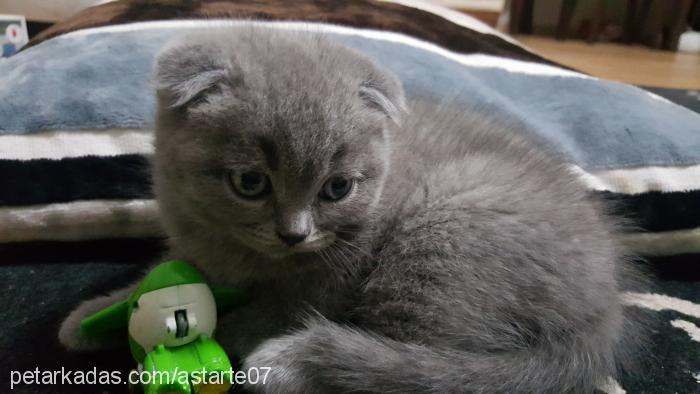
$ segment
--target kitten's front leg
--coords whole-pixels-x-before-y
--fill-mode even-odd
[[[135,289],[139,282],[137,282],[122,289],[117,290],[106,296],[102,296],[89,300],[83,302],[66,317],[61,324],[58,335],[59,340],[62,345],[69,350],[78,351],[90,351],[120,347],[126,344],[121,334],[118,339],[111,336],[97,338],[89,338],[84,336],[81,331],[80,325],[83,319],[111,305],[127,298],[131,292]]]
[[[299,393],[321,394],[343,392],[379,392],[412,393],[425,392],[424,388],[412,383],[411,379],[416,370],[426,363],[426,356],[432,363],[435,359],[430,350],[419,346],[403,344],[362,330],[348,327],[328,320],[320,316],[316,316],[307,320],[304,328],[292,333],[265,341],[252,352],[244,361],[242,370],[255,379],[256,372],[260,373],[261,378],[255,385],[249,382],[244,386],[247,391],[266,394]]]
[[[253,371],[260,372],[261,380],[254,383],[247,382],[245,386],[250,392],[267,393],[295,393],[312,392],[306,383],[304,376],[296,360],[295,354],[306,339],[303,331],[268,340],[261,345],[250,355],[246,359],[242,369],[250,380],[253,376]]]
[[[293,333],[267,340],[260,345],[245,359],[242,369],[250,379],[260,372],[260,380],[254,383],[246,382],[245,387],[249,392],[276,394],[287,393],[324,393],[330,391],[311,382],[311,377],[305,369],[303,360],[310,356],[314,331],[322,327],[316,322],[307,322],[306,327]]]

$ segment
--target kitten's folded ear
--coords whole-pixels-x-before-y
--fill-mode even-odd
[[[156,61],[154,75],[154,85],[160,99],[164,101],[165,105],[172,108],[182,108],[197,99],[202,97],[204,93],[226,80],[231,72],[231,65],[226,63],[226,59],[219,54],[220,50],[215,46],[195,41],[179,40],[169,45],[158,54]]]
[[[380,73],[375,73],[362,84],[359,91],[360,96],[369,106],[382,112],[388,116],[392,121],[398,124],[400,122],[402,113],[406,110],[404,93],[400,82],[397,77],[387,71]]]

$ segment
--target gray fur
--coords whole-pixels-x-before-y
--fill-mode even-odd
[[[629,272],[622,267],[624,252],[616,240],[617,227],[560,160],[521,136],[514,125],[501,124],[472,110],[454,109],[427,99],[405,103],[398,79],[357,53],[312,34],[241,28],[196,35],[169,47],[159,56],[155,78],[159,99],[155,164],[155,189],[170,240],[171,256],[192,261],[215,283],[242,287],[253,301],[221,317],[216,336],[230,353],[244,358],[244,367],[272,367],[268,384],[250,385],[249,390],[270,393],[380,392],[385,393],[590,393],[625,361],[630,345],[623,333],[634,336],[620,304],[619,291]],[[261,201],[241,200],[226,187],[226,171],[251,168],[267,172],[272,182],[272,195]],[[318,193],[327,178],[338,173],[359,177],[352,195],[336,203],[320,202]],[[284,223],[298,223],[301,217],[312,230],[306,250],[287,247],[275,234]]]

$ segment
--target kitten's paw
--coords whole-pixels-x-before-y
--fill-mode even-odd
[[[245,389],[251,392],[272,394],[285,393],[311,393],[308,387],[304,387],[304,378],[295,359],[294,355],[297,342],[304,339],[298,334],[293,334],[265,341],[248,356],[243,365],[243,371],[248,372],[257,369],[263,378],[269,367],[269,372],[263,382],[262,378],[257,384],[246,383]]]
[[[61,324],[58,334],[59,341],[63,346],[69,350],[78,351],[92,351],[119,347],[119,343],[111,337],[107,338],[92,338],[86,337],[82,334],[80,326],[82,320],[98,311],[107,307],[119,300],[113,296],[103,296],[82,303],[67,316]]]

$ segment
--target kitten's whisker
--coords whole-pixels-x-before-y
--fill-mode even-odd
[[[359,257],[360,256],[372,257],[371,253],[363,249],[357,245],[343,239],[339,238],[336,240],[342,242],[342,244],[346,245],[352,249],[351,253],[359,253]]]
[[[356,276],[358,271],[357,269],[359,266],[359,260],[358,256],[354,254],[351,250],[341,248],[341,245],[336,244],[328,250],[332,253],[335,260],[342,264],[344,271],[352,276]],[[348,254],[352,256],[352,258],[348,257]]]
[[[320,250],[319,251],[319,255],[326,266],[330,268],[333,268],[333,265],[331,261],[331,257],[326,249],[322,249]]]

